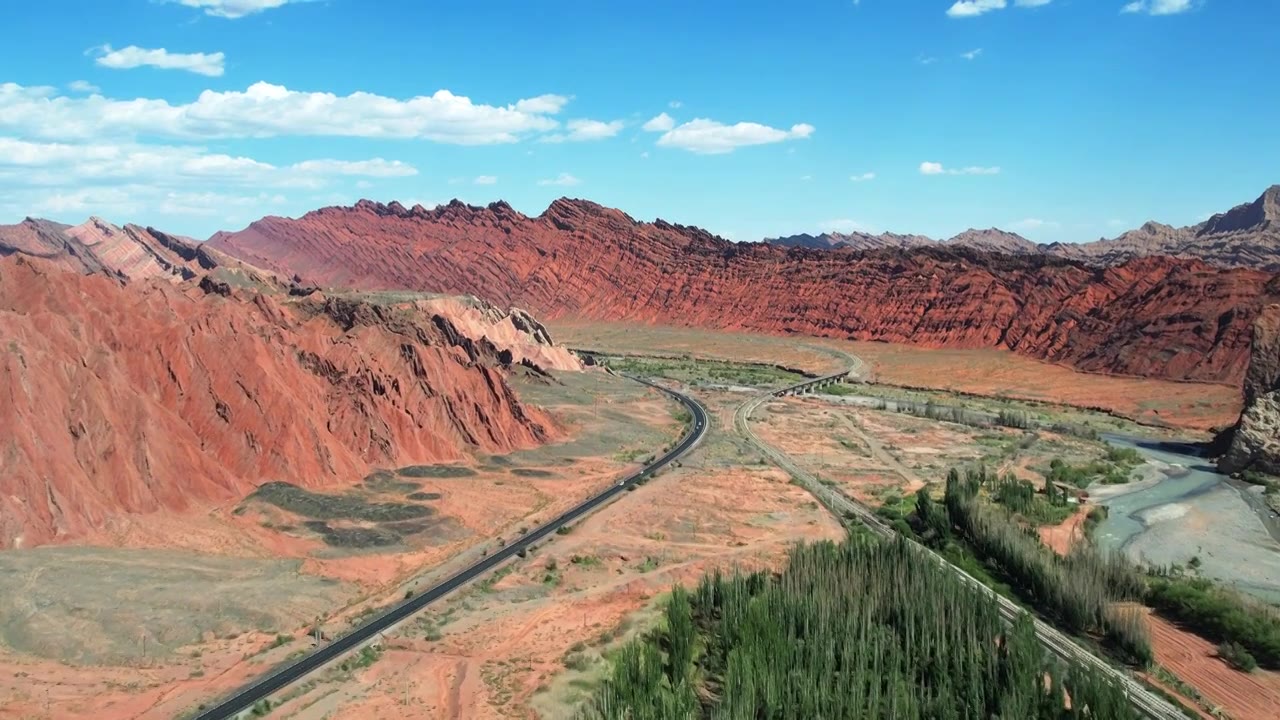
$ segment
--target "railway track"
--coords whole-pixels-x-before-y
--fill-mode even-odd
[[[787,472],[839,519],[858,519],[877,535],[886,538],[900,537],[898,533],[875,514],[871,508],[819,482],[815,476],[801,468],[786,455],[759,438],[750,427],[751,415],[763,404],[784,395],[803,391],[856,373],[862,363],[848,355],[852,361],[850,370],[804,381],[780,390],[758,396],[742,404],[735,413],[734,426],[772,462]],[[1036,635],[1046,649],[1061,658],[1085,663],[1109,675],[1123,686],[1133,706],[1147,717],[1157,720],[1172,720],[1186,718],[1181,710],[1163,698],[1150,691],[1135,678],[1111,665],[1047,623],[1033,617]],[[1006,597],[1000,595],[932,550],[910,538],[904,538],[920,552],[927,554],[933,561],[955,573],[963,582],[996,599],[1001,614],[1009,623],[1025,611]]]

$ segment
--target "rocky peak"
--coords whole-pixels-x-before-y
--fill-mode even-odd
[[[1014,253],[1033,253],[1038,251],[1039,247],[1034,243],[1018,234],[1009,232],[994,227],[987,229],[969,229],[945,241],[944,244],[970,247],[976,249],[995,252]]]
[[[1155,221],[1148,221],[1139,228],[1140,232],[1149,235],[1163,235],[1176,231],[1172,226],[1163,224]]]
[[[1224,213],[1216,214],[1199,226],[1197,236],[1225,233],[1233,233],[1256,230],[1263,230],[1280,223],[1280,185],[1273,185],[1253,202],[1237,206]]]

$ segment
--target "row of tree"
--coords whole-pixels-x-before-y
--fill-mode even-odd
[[[591,720],[675,720],[698,717],[728,720],[839,718],[951,719],[972,718],[1136,718],[1122,689],[1084,665],[1065,664],[1046,656],[1026,615],[1010,626],[1002,621],[995,600],[967,585],[903,541],[888,543],[852,538],[842,544],[823,543],[795,548],[782,575],[709,576],[690,594],[676,588],[666,609],[666,624],[622,648],[611,673],[579,716]]]
[[[1103,634],[1133,661],[1145,665],[1153,659],[1148,629],[1137,613],[1115,609],[1117,603],[1142,600],[1146,589],[1144,578],[1137,568],[1117,554],[1105,554],[1079,544],[1064,558],[1045,547],[1034,530],[1020,527],[1004,509],[979,500],[979,489],[986,484],[1005,483],[982,467],[963,471],[952,470],[948,477],[944,499],[946,520],[932,519],[931,525],[958,532],[979,556],[997,565],[1029,602],[1055,618],[1066,630],[1077,633],[1092,632]],[[937,509],[927,508],[925,512],[938,515]]]
[[[1068,435],[1089,439],[1098,439],[1098,433],[1094,428],[1076,423],[1059,422],[1047,423],[1039,421],[1030,411],[1001,408],[994,415],[984,411],[970,410],[961,406],[940,403],[930,400],[923,402],[899,399],[895,400],[877,399],[872,407],[881,410],[891,410],[932,420],[950,422],[977,427],[990,427],[994,425],[1026,430],[1047,429],[1057,434]]]

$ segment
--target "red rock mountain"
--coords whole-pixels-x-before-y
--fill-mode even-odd
[[[244,261],[324,285],[415,289],[480,295],[505,304],[521,304],[544,316],[626,320],[960,347],[998,347],[1090,371],[1239,384],[1247,366],[1251,326],[1262,304],[1280,299],[1280,278],[1266,271],[1216,268],[1201,261],[1146,257],[1107,269],[1040,255],[997,255],[962,248],[931,247],[872,251],[787,249],[761,243],[735,244],[698,229],[664,222],[638,223],[624,213],[581,200],[560,199],[539,217],[527,217],[502,202],[479,208],[455,202],[433,209],[362,201],[353,207],[329,207],[295,219],[267,217],[239,232],[214,235],[209,246]]]
[[[481,304],[459,324],[430,306],[323,294],[294,287],[293,294],[253,289],[261,279],[218,271],[188,282],[171,282],[169,272],[129,283],[104,271],[85,274],[65,257],[32,258],[23,253],[0,261],[0,428],[0,547],[28,546],[79,535],[118,514],[183,509],[243,496],[263,481],[282,480],[305,486],[346,485],[363,477],[371,467],[453,460],[472,452],[502,452],[543,442],[556,430],[541,410],[521,404],[504,379],[503,364],[561,358],[549,350],[539,356],[536,322],[520,314],[515,320]],[[526,338],[470,336],[478,328],[513,326],[494,335],[518,333],[512,324],[523,326]]]
[[[84,273],[101,272],[127,279],[165,278],[175,281],[190,279],[221,264],[228,264],[228,258],[218,257],[202,244],[191,239],[169,235],[154,229],[128,225],[121,228],[94,217],[78,226],[68,226],[46,220],[29,218],[15,225],[0,225],[0,256],[18,254],[45,259],[62,268]]]

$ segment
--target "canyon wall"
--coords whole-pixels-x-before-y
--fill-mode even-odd
[[[1194,259],[1140,258],[1109,268],[1041,255],[991,254],[964,247],[892,248],[872,251],[783,248],[760,243],[734,244],[698,229],[664,222],[639,223],[622,212],[585,201],[560,199],[539,217],[527,217],[501,202],[478,208],[455,202],[433,209],[361,201],[352,207],[323,208],[296,219],[267,217],[239,232],[215,234],[207,247],[249,263],[320,285],[374,289],[400,288],[481,296],[505,305],[525,306],[542,316],[635,321],[967,348],[1001,348],[1086,371],[1239,384],[1248,365],[1252,325],[1264,303],[1280,301],[1280,277],[1262,270],[1218,268]]]

